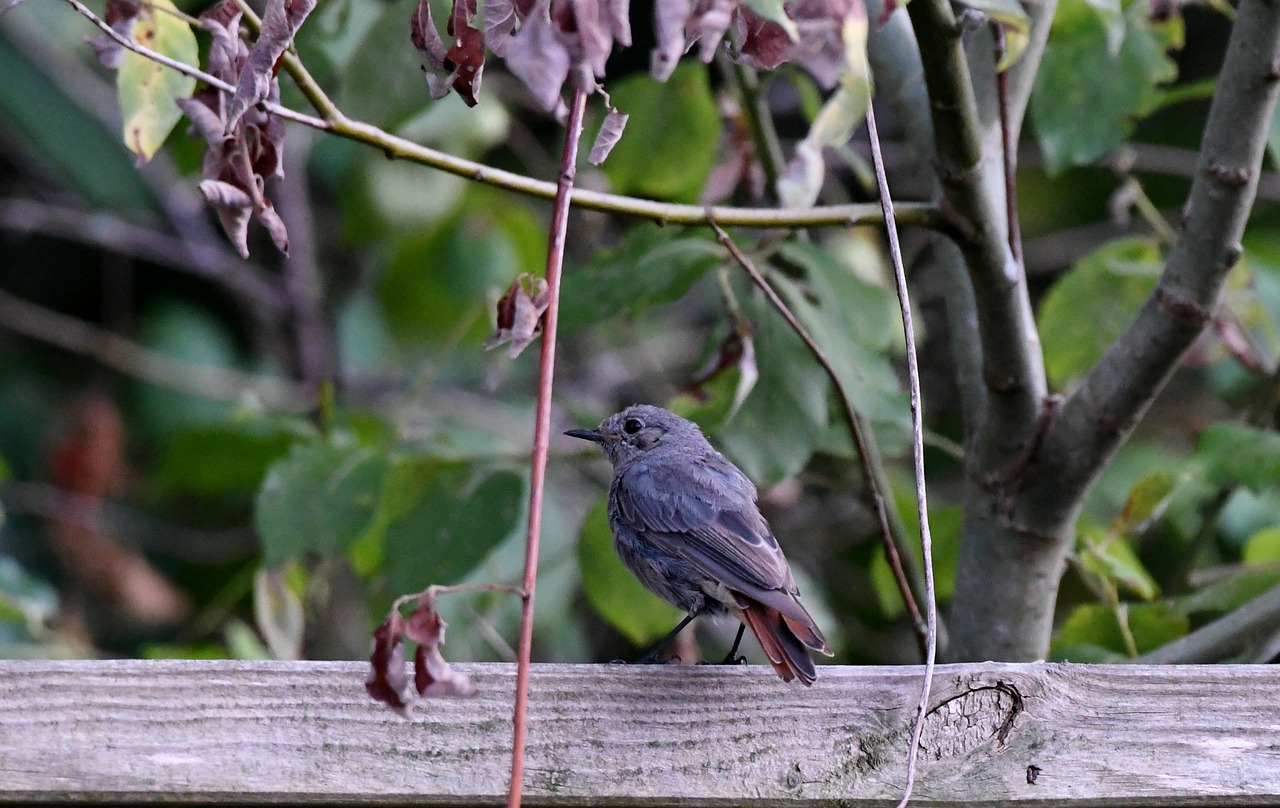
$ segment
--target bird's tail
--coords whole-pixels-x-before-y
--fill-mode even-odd
[[[805,645],[830,656],[826,642],[812,620],[802,621],[748,598],[740,597],[739,617],[753,632],[775,671],[786,682],[798,678],[807,687],[816,680],[817,671]]]

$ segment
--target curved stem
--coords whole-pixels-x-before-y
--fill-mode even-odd
[[[923,656],[928,656],[928,632],[903,568],[902,557],[896,544],[903,532],[892,530],[886,495],[889,490],[888,480],[869,426],[855,408],[851,398],[825,352],[751,261],[713,217],[710,223],[719,240],[806,346],[827,375],[835,388],[871,494],[887,558],[917,637]]]

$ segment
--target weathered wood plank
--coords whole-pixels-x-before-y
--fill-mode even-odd
[[[362,685],[366,667],[357,663],[146,662],[12,662],[0,662],[0,802],[163,801],[254,803],[358,802],[362,803],[485,804],[502,801],[508,775],[514,666],[502,664],[464,666],[481,690],[477,699],[428,701],[409,722],[369,701]],[[682,805],[881,804],[901,793],[907,732],[922,669],[825,667],[813,689],[785,685],[763,667],[538,665],[532,678],[526,800],[529,805],[678,804]],[[1260,805],[1280,803],[1280,668],[1273,666],[1099,666],[1058,664],[942,665],[937,672],[916,792],[917,804],[1156,805]]]

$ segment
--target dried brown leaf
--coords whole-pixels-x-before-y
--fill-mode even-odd
[[[548,306],[549,293],[545,279],[525,273],[517,277],[497,303],[497,321],[495,330],[485,344],[485,349],[491,349],[509,342],[508,358],[515,358],[542,332],[542,315]]]
[[[126,38],[132,39],[134,25],[142,10],[142,3],[137,0],[107,0],[103,20],[116,32]],[[114,70],[120,67],[124,54],[124,47],[108,35],[102,34],[90,39],[89,43],[103,67]]]
[[[693,0],[656,0],[654,7],[655,34],[657,41],[651,56],[650,74],[655,80],[664,81],[671,76],[680,58],[687,50],[686,29],[686,22],[693,10]]]
[[[490,51],[501,57],[506,56],[508,42],[514,33],[520,17],[517,12],[516,4],[511,0],[486,0],[484,7],[484,33],[486,43]]]
[[[403,643],[404,635],[404,622],[399,612],[393,610],[375,630],[370,659],[370,672],[365,684],[368,695],[408,718],[413,701],[413,690],[409,681],[406,669]]]
[[[257,40],[250,52],[238,79],[236,92],[228,106],[226,127],[229,134],[248,109],[267,99],[272,90],[279,62],[303,22],[316,5],[317,0],[268,0]]]
[[[476,689],[467,676],[453,669],[443,657],[438,647],[444,643],[446,624],[435,611],[431,602],[423,598],[406,623],[406,636],[419,644],[415,657],[415,687],[419,695],[426,697],[469,697],[476,695]]]
[[[411,20],[410,38],[414,46],[426,59],[430,68],[435,71],[443,70],[447,51],[434,22],[430,0],[421,0],[415,8]]]
[[[539,0],[526,18],[519,31],[507,41],[506,63],[511,72],[523,81],[543,109],[550,112],[557,107],[562,87],[568,76],[570,68],[570,57],[567,48],[560,40],[550,18],[547,0]]]
[[[599,165],[604,162],[610,152],[620,139],[624,131],[629,115],[621,112],[610,106],[595,139],[587,160],[594,165]]]
[[[447,48],[435,26],[429,0],[421,0],[414,11],[411,22],[411,41],[427,60],[426,78],[432,99],[440,99],[454,89],[469,107],[476,104],[483,74],[485,41],[485,33],[471,24],[477,13],[476,0],[454,0],[446,29],[454,44]]]

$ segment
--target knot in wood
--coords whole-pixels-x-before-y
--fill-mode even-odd
[[[929,759],[937,760],[964,755],[976,749],[988,746],[994,741],[997,747],[1003,746],[1013,728],[1016,717],[1023,709],[1022,696],[1012,685],[1001,683],[969,688],[935,706],[926,716],[920,743],[922,755]]]

